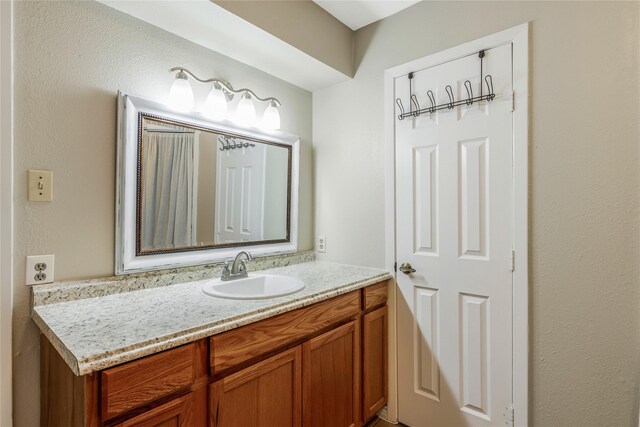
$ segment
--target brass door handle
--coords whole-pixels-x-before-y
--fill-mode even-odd
[[[405,262],[400,265],[399,270],[403,273],[408,275],[415,272],[417,271],[412,267],[410,263]]]

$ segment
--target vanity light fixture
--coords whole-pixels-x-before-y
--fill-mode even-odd
[[[219,83],[214,83],[212,88],[207,97],[203,109],[203,114],[213,119],[224,119],[227,114],[227,98],[222,88]]]
[[[183,71],[179,71],[176,75],[176,78],[170,89],[169,98],[169,102],[172,107],[173,108],[179,111],[190,111],[193,107],[194,101],[194,97],[192,89],[188,81],[188,76]]]
[[[251,126],[256,124],[256,111],[253,98],[259,101],[268,103],[259,126],[266,129],[275,130],[280,129],[280,117],[278,109],[281,105],[280,101],[274,97],[260,98],[251,90],[247,88],[235,90],[230,83],[216,78],[201,79],[188,70],[182,67],[172,67],[169,72],[177,73],[169,95],[169,102],[171,107],[179,111],[191,111],[194,107],[194,101],[193,92],[188,81],[189,77],[201,83],[214,83],[205,101],[202,112],[206,116],[213,119],[223,119],[228,118],[228,103],[234,98],[235,94],[243,94],[237,105],[233,119],[243,126]]]
[[[261,127],[268,129],[280,129],[280,116],[275,102],[271,101],[265,110],[263,114],[262,120]]]
[[[251,99],[251,95],[245,92],[238,103],[236,110],[236,116],[235,118],[238,123],[244,125],[253,125],[256,121],[256,114],[255,107]]]

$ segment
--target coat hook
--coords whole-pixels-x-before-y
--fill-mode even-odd
[[[467,79],[464,83],[465,88],[467,92],[467,99],[465,103],[469,106],[473,104],[473,94],[471,82],[468,80]]]
[[[436,112],[436,103],[434,94],[432,90],[428,90],[427,93],[427,95],[431,105],[429,108],[429,112],[433,114],[434,113]]]
[[[405,111],[400,98],[396,98],[396,103],[400,111],[400,114],[397,116],[399,120],[403,120],[404,118]]]
[[[494,99],[495,95],[493,87],[492,78],[490,74],[485,75],[485,81],[487,85],[487,92],[488,90],[487,99],[490,101]]]
[[[449,85],[448,84],[445,88],[445,92],[446,91],[449,98],[450,103],[449,101],[448,108],[453,110],[455,101],[453,91],[451,86]]]
[[[420,107],[417,98],[415,94],[412,94],[410,98],[411,102],[412,112],[414,117],[418,117],[420,114]]]

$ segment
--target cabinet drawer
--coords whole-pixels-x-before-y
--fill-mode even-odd
[[[251,359],[257,356],[271,352],[278,348],[301,339],[333,324],[358,314],[359,307],[360,291],[356,291],[322,302],[268,319],[210,338],[210,364],[213,372],[218,372]]]
[[[364,310],[368,310],[374,307],[385,304],[387,299],[387,280],[374,285],[372,285],[363,289],[363,306]]]
[[[192,343],[119,366],[101,371],[101,418],[105,420],[162,397],[189,387],[194,383],[196,371],[196,344]]]
[[[116,425],[116,427],[162,427],[166,426],[185,427],[193,427],[195,418],[194,413],[194,401],[193,392],[186,395],[159,406],[133,418]]]

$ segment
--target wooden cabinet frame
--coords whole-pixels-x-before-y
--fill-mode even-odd
[[[363,356],[363,379],[362,383],[363,391],[363,399],[362,403],[363,419],[365,422],[374,416],[386,404],[388,397],[388,356],[387,352],[388,346],[388,311],[386,305],[364,315],[362,318],[363,328],[362,340]],[[375,332],[372,325],[377,325]]]

